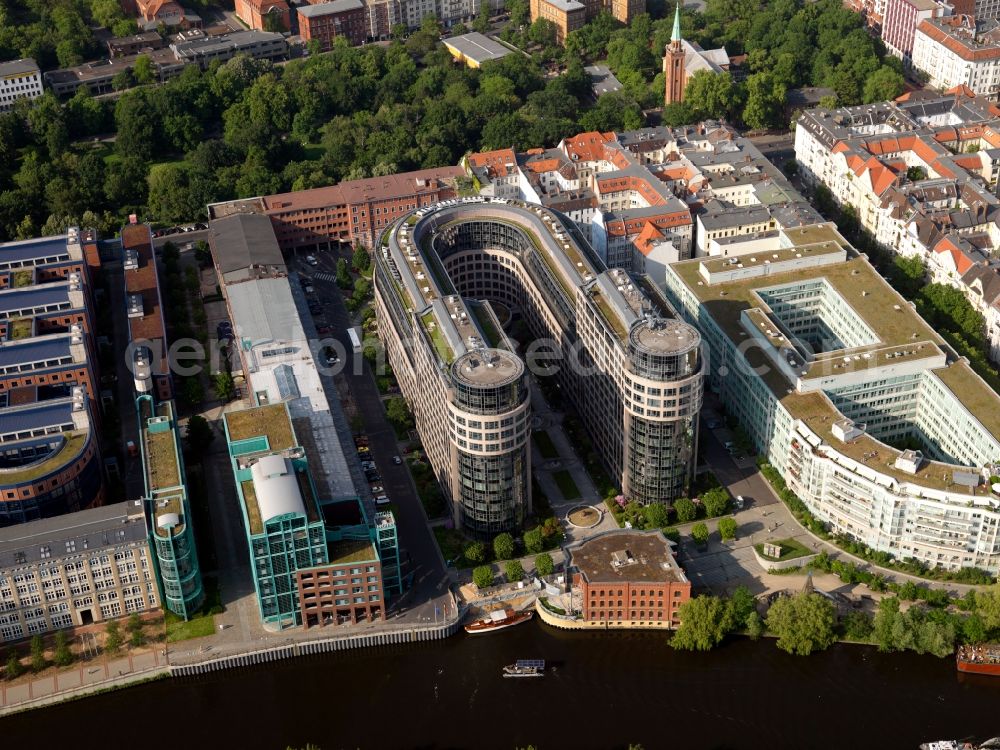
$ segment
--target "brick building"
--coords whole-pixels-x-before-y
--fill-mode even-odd
[[[566,36],[572,31],[580,28],[588,21],[603,12],[608,12],[618,21],[629,24],[633,18],[646,12],[646,0],[586,0],[582,2],[575,0],[530,0],[530,15],[532,23],[540,17],[555,24],[557,41],[560,44],[564,43]]]
[[[285,0],[235,0],[235,10],[237,17],[252,29],[263,31],[277,31],[290,29],[290,11],[289,6]]]
[[[679,625],[678,612],[679,606],[690,598],[691,584],[673,556],[670,544],[660,531],[615,530],[594,536],[570,548],[570,567],[573,577],[573,585],[580,593],[582,600],[582,615],[585,622],[604,623],[610,626],[675,628]]]
[[[210,218],[217,219],[237,213],[263,214],[270,217],[280,246],[284,249],[337,242],[360,243],[372,248],[385,227],[412,209],[455,197],[454,181],[465,174],[461,167],[451,166],[344,182],[339,185],[209,205]]]
[[[366,30],[364,5],[361,0],[332,0],[328,2],[299,6],[297,10],[300,37],[307,42],[316,39],[324,52],[330,50],[336,38],[344,37],[353,47],[365,43],[367,34]]]

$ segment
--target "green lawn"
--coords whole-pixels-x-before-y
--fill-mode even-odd
[[[206,613],[199,614],[190,620],[186,621],[166,610],[165,614],[166,628],[166,638],[168,642],[174,642],[211,635],[215,632],[214,616]]]
[[[470,541],[459,531],[438,526],[433,528],[436,541],[446,562],[450,561],[457,568],[471,567],[464,557],[464,550]]]
[[[581,497],[580,491],[568,470],[562,470],[553,474],[553,478],[557,484],[565,500],[574,500]]]
[[[781,556],[777,559],[763,554],[763,543],[755,545],[755,549],[760,556],[765,559],[779,562],[804,556],[813,554],[816,552],[810,549],[793,539],[781,539],[770,543],[781,545]]]
[[[559,454],[549,434],[545,431],[536,431],[532,433],[533,441],[538,448],[541,455],[544,459],[551,459],[558,458]]]

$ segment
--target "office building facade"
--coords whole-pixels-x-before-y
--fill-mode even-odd
[[[798,231],[797,244],[748,256],[679,262],[668,269],[666,291],[686,318],[700,328],[710,353],[709,382],[724,404],[809,510],[831,530],[900,558],[913,558],[927,566],[953,569],[976,567],[996,574],[1000,567],[1000,499],[990,486],[991,464],[1000,453],[1000,399],[831,226]]]
[[[502,331],[490,303],[499,302],[520,314],[535,337],[551,340],[558,362],[555,380],[577,408],[599,451],[628,498],[644,503],[670,502],[684,494],[694,463],[702,379],[698,332],[675,318],[649,279],[636,279],[621,270],[608,271],[570,220],[541,206],[480,198],[450,201],[417,211],[397,223],[375,255],[376,316],[388,359],[413,410],[424,448],[451,505],[455,524],[481,537],[516,529],[531,511],[530,388],[526,365]]]
[[[0,112],[6,111],[12,108],[17,100],[23,98],[35,99],[43,94],[41,70],[32,58],[0,62]]]
[[[11,642],[58,629],[91,624],[123,615],[153,610],[159,606],[154,564],[147,540],[145,516],[140,500],[122,503],[29,522],[19,526],[0,529],[0,642]]]

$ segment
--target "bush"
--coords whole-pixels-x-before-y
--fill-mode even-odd
[[[494,575],[492,567],[488,565],[485,565],[474,568],[473,572],[473,583],[480,589],[484,589],[493,585],[494,581]]]
[[[10,653],[5,666],[5,677],[9,680],[13,680],[25,673],[25,669],[16,652],[12,650]]]
[[[54,662],[59,666],[66,667],[74,661],[74,656],[69,647],[65,631],[60,630],[55,633],[55,643]]]
[[[716,517],[721,516],[727,513],[729,509],[730,499],[727,491],[722,488],[715,488],[707,492],[702,496],[701,501],[707,517]]]
[[[31,667],[34,672],[42,672],[48,665],[44,651],[44,643],[41,635],[36,634],[31,640],[30,646],[31,658]]]
[[[496,536],[493,541],[494,554],[497,560],[507,560],[514,556],[515,548],[513,537],[508,533],[504,532]]]
[[[481,564],[487,561],[487,549],[485,544],[480,541],[475,541],[466,546],[464,553],[464,557],[469,563],[476,564]]]
[[[866,613],[855,611],[851,611],[842,618],[840,625],[841,633],[845,639],[862,642],[869,642],[871,638],[873,627],[872,619]]]
[[[508,582],[512,583],[523,580],[524,576],[524,570],[519,560],[511,560],[505,563],[505,576]]]
[[[534,558],[534,562],[536,573],[540,576],[546,576],[551,575],[554,571],[554,563],[550,553],[541,553]]]
[[[644,512],[646,524],[646,528],[657,529],[665,527],[669,524],[669,516],[667,506],[661,503],[652,503],[644,507]]]
[[[119,652],[122,646],[122,635],[119,623],[115,620],[107,623],[106,629],[105,648],[108,653],[115,654]]]
[[[690,499],[684,498],[680,498],[674,504],[674,508],[678,523],[686,523],[695,520],[697,513],[697,509],[694,503]]]
[[[706,525],[702,522],[694,525],[691,530],[691,536],[694,542],[700,546],[706,545],[709,537],[709,531]]]
[[[735,519],[731,517],[724,517],[719,520],[718,524],[718,528],[721,538],[724,540],[736,539],[738,525]]]

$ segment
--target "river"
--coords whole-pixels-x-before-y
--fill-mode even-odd
[[[952,660],[908,654],[879,654],[872,648],[840,645],[810,657],[793,657],[778,650],[772,641],[735,640],[708,654],[673,651],[660,634],[614,631],[606,633],[556,631],[536,621],[505,632],[473,637],[462,635],[438,642],[345,652],[139,686],[0,720],[4,747],[128,748],[185,750],[202,747],[281,750],[313,743],[324,750],[390,748],[513,750],[531,743],[541,750],[626,748],[628,743],[641,743],[646,750],[705,748],[896,748],[912,750],[927,739],[1000,736],[1000,678],[957,676]],[[517,658],[545,658],[552,667],[545,679],[502,680],[501,667]]]

